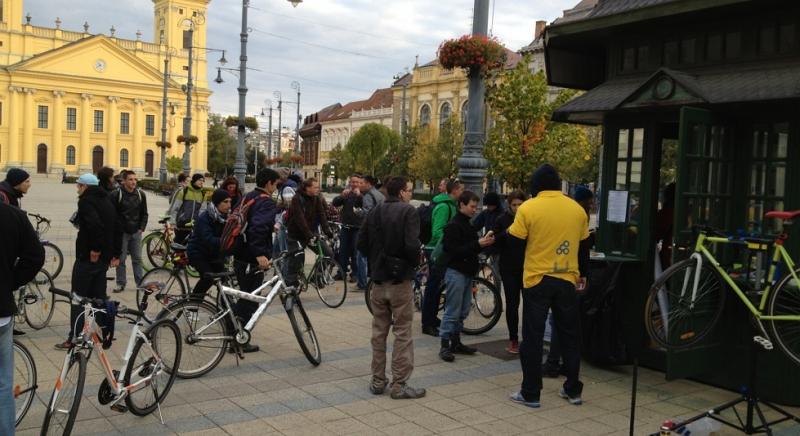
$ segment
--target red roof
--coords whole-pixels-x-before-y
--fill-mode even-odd
[[[393,92],[391,88],[377,89],[368,99],[348,103],[332,113],[329,117],[326,118],[326,121],[332,120],[345,119],[350,117],[354,111],[359,111],[373,109],[387,108],[393,106]]]

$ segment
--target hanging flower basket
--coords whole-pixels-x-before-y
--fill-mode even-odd
[[[171,143],[168,141],[157,141],[156,144],[158,147],[163,148],[171,148]]]
[[[190,136],[186,137],[183,135],[179,135],[176,140],[180,143],[184,143],[188,142],[190,144],[196,144],[199,140],[198,136],[193,135],[188,135]]]
[[[478,69],[483,76],[503,67],[507,58],[506,51],[496,38],[479,35],[465,35],[459,38],[443,41],[439,47],[437,54],[440,65],[446,69],[463,68],[469,70]]]

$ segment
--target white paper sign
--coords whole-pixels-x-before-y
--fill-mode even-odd
[[[627,219],[628,199],[628,191],[613,191],[609,191],[607,210],[607,221],[624,223]]]

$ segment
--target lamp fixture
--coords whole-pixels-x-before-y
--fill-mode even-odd
[[[295,8],[301,3],[302,3],[303,0],[288,0]]]

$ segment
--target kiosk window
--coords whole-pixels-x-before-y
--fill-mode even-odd
[[[788,123],[754,125],[749,163],[749,168],[747,220],[748,227],[754,230],[770,233],[776,233],[782,230],[782,223],[778,220],[764,220],[764,214],[771,210],[783,210],[786,184],[786,171],[788,160],[789,128]]]
[[[639,227],[642,219],[641,197],[644,148],[644,128],[624,128],[619,130],[617,138],[616,169],[613,179],[613,188],[607,200],[604,219],[607,224],[607,230],[612,236],[608,239],[611,254],[637,255],[640,235]]]

